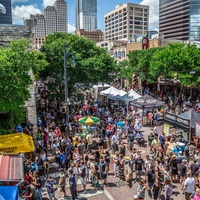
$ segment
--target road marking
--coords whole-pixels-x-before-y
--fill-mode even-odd
[[[115,200],[105,187],[104,188],[104,193],[109,199],[110,200]]]

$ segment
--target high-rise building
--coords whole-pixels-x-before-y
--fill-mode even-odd
[[[31,26],[32,31],[34,35],[34,37],[39,37],[38,39],[47,35],[50,34],[57,32],[67,32],[68,30],[67,11],[67,2],[66,4],[65,0],[56,0],[56,1],[53,6],[47,6],[44,10],[43,14],[30,15],[30,19],[26,19],[25,22],[26,25]]]
[[[97,0],[76,0],[76,30],[83,29],[86,31],[91,31],[97,29]]]
[[[105,15],[104,14],[105,35],[105,40],[124,40],[126,41],[133,40],[143,35],[148,31],[149,27],[149,6],[134,4],[130,3],[126,3],[124,4],[120,4],[116,6],[114,10]]]
[[[164,38],[167,39],[185,40],[196,41],[200,41],[200,1],[198,0],[159,0],[159,29],[160,33],[164,34]]]
[[[1,13],[3,12],[0,12],[0,24],[12,24],[12,13],[11,4],[11,0],[0,0],[0,4],[2,4],[5,9],[5,12]]]

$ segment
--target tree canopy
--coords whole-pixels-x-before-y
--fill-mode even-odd
[[[35,78],[39,78],[38,77],[39,72],[46,66],[45,56],[41,52],[33,50],[28,49],[30,44],[28,40],[13,40],[7,49],[0,48],[0,78],[1,82],[0,87],[0,112],[9,113],[10,117],[9,124],[6,126],[11,127],[21,121],[21,117],[24,117],[23,112],[23,106],[30,96],[29,86],[33,83],[33,81],[30,75],[30,70],[32,70]]]
[[[94,42],[87,40],[83,37],[66,33],[56,33],[47,36],[45,41],[41,49],[42,52],[45,53],[48,64],[48,66],[40,73],[40,77],[44,80],[48,79],[49,80],[47,84],[49,90],[52,96],[53,97],[60,101],[64,100],[64,79],[63,81],[64,73],[64,43],[66,43],[66,47],[67,55],[73,53],[76,65],[75,68],[70,67],[70,62],[71,58],[69,56],[66,64],[68,79],[69,96],[73,94],[73,93],[77,93],[77,88],[73,87],[78,83],[82,85],[82,87],[86,88],[92,84],[96,84],[99,82],[109,82],[113,79],[109,75],[110,72],[116,72],[116,65],[114,59],[110,57],[105,49],[97,47]]]
[[[193,44],[175,43],[177,44],[171,43],[169,45],[165,47],[161,50],[154,53],[150,66],[150,74],[152,74],[152,76],[156,78],[162,75],[165,78],[173,78],[175,73],[177,73],[179,78],[181,86],[196,86],[200,87],[200,80],[199,76],[200,70],[200,56],[198,48]],[[192,75],[191,76],[190,72],[195,70],[196,74]]]

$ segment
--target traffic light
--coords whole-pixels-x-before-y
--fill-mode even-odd
[[[132,77],[132,85],[136,86],[137,84],[137,78],[135,74],[133,74]]]
[[[177,84],[178,78],[178,74],[176,72],[174,75],[174,84]]]

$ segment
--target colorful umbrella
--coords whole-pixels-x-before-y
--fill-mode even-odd
[[[99,122],[101,120],[99,118],[91,116],[88,116],[86,117],[81,118],[77,121],[79,121],[79,123],[87,125],[91,125]]]

